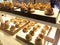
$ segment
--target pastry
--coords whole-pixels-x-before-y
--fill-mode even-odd
[[[46,30],[43,30],[42,28],[41,32],[44,36],[46,34]]]
[[[31,29],[31,26],[27,25],[26,27],[29,29]]]
[[[36,32],[37,31],[37,27],[33,27],[33,31]]]
[[[23,3],[22,1],[21,6],[21,11],[24,11],[28,10],[27,7],[26,3]]]
[[[12,25],[10,29],[12,31],[13,31],[17,28],[16,27]]]
[[[10,26],[9,27],[10,21],[6,20],[5,22],[5,26],[4,29],[8,29]]]
[[[26,23],[29,21],[25,19],[24,20],[23,18],[23,22]]]
[[[43,28],[43,30],[49,30],[49,28],[46,24]]]
[[[36,40],[35,38],[35,45],[42,45],[42,39],[39,37],[38,36]]]
[[[26,40],[29,41],[33,40],[32,39],[32,36],[29,34],[26,35]]]
[[[36,4],[35,2],[34,7],[35,10],[40,10],[40,8],[37,2]]]
[[[4,30],[5,29],[9,29],[10,25],[9,27],[9,24],[5,24]]]
[[[20,8],[21,6],[22,5],[18,2],[13,2],[14,7],[16,7]]]
[[[39,34],[38,38],[39,36],[42,40],[44,36],[43,34]]]
[[[5,24],[3,23],[1,23],[1,29],[4,29]]]
[[[30,31],[29,34],[33,36],[34,36],[34,31]]]
[[[23,30],[24,33],[28,32],[28,28],[26,26]]]
[[[28,12],[31,12],[33,8],[33,5],[30,1],[28,4]]]
[[[5,24],[10,24],[10,22],[11,21],[7,20],[6,19]]]
[[[46,10],[44,11],[45,15],[48,15],[49,16],[54,14],[53,9],[54,8],[48,7],[44,9]]]
[[[38,28],[42,27],[38,24],[35,26]]]
[[[36,22],[30,22],[30,26],[34,26]]]
[[[44,7],[43,3],[39,3],[38,5],[39,5],[40,10],[43,10],[44,12]]]
[[[17,22],[15,25],[16,28],[19,28],[19,24]]]

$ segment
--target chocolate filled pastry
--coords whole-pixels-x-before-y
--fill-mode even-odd
[[[17,28],[16,27],[12,25],[10,29],[12,31],[13,31]]]
[[[49,28],[46,24],[43,28],[43,30],[49,30]]]
[[[23,30],[24,33],[28,32],[28,28],[26,26]]]
[[[32,39],[32,36],[29,34],[26,35],[26,40],[29,41],[33,40]]]
[[[42,45],[42,39],[39,37],[38,36],[36,40],[35,38],[35,45]]]
[[[33,27],[33,31],[36,32],[37,31],[37,27]]]
[[[30,35],[34,36],[34,31],[30,31],[29,34],[32,34]]]

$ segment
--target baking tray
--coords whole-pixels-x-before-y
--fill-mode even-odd
[[[18,32],[18,34],[16,36],[17,39],[21,40],[29,45],[34,45],[35,44],[35,40],[39,34],[40,34],[42,29],[44,25],[44,24],[37,23],[36,25],[35,23],[35,27],[37,24],[41,25],[41,26],[32,38],[32,40],[31,41],[27,41],[25,38],[26,34],[29,34],[29,31],[31,31],[33,27],[26,33],[25,34],[22,30]],[[49,30],[51,30],[51,26],[47,26],[49,27],[49,29],[46,33],[45,36],[47,36],[49,32]],[[43,43],[44,43],[44,39],[43,38]],[[44,45],[44,44],[43,44],[43,45]]]
[[[19,29],[14,31],[12,31],[10,30],[11,24],[14,25],[16,25],[11,23],[13,22],[10,22],[9,25],[10,27],[7,29],[2,29],[5,31],[12,35],[13,35],[19,31]],[[22,18],[21,21],[20,26],[20,30],[30,22],[29,20]],[[6,21],[6,20],[10,20],[8,18],[12,19],[13,18],[14,19],[16,17],[9,16],[8,14],[8,16],[4,18],[3,16],[1,20],[2,23]],[[25,19],[27,22],[24,22]],[[18,18],[18,17],[17,16],[17,18]]]

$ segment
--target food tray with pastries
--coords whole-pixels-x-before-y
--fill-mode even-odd
[[[59,13],[59,9],[55,8],[52,8],[50,4],[48,3],[40,3],[42,2],[33,4],[30,2],[27,4],[23,2],[22,3],[12,2],[13,3],[7,2],[2,2],[4,3],[0,3],[0,10],[10,12],[15,14],[22,15],[28,17],[34,18],[40,20],[46,21],[47,22],[56,23],[57,18]],[[3,8],[3,9],[2,10],[2,8]],[[33,16],[32,17],[32,15],[33,15]],[[48,19],[48,20],[47,21],[47,19]],[[54,20],[54,21],[53,22],[53,20]]]
[[[34,10],[36,11],[31,14],[33,14],[38,17],[36,17],[36,18],[41,20],[53,23],[56,23],[57,19],[59,15],[59,9],[55,8],[51,9],[50,10],[48,9],[44,11],[36,10]],[[50,13],[50,11],[51,11],[51,12]],[[48,20],[47,21],[47,19],[48,19]]]
[[[29,28],[25,28],[25,32],[24,29],[24,28],[18,32],[18,34],[16,36],[17,39],[21,40],[29,45],[44,45],[45,43],[44,37],[48,35],[51,29],[51,26],[46,25],[38,23],[36,23],[33,27]]]
[[[13,35],[23,28],[23,27],[29,23],[30,21],[26,19],[17,17],[13,17],[11,18],[7,16],[8,17],[2,17],[1,22],[0,28],[5,31],[12,35]],[[9,20],[9,18],[10,18],[10,19]]]

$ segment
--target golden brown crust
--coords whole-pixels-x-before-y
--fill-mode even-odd
[[[30,31],[29,34],[32,34],[30,35],[34,36],[34,31]]]
[[[38,36],[36,40],[35,38],[35,45],[42,45],[42,38],[41,40]]]
[[[33,40],[32,39],[32,36],[29,34],[26,35],[26,40],[29,41]]]
[[[26,26],[23,30],[24,33],[28,32],[28,28]]]
[[[48,15],[53,15],[54,14],[53,9],[54,8],[48,7],[46,8],[45,9],[45,14]]]
[[[37,31],[37,27],[33,27],[33,31],[36,32]]]
[[[46,24],[43,28],[45,30],[49,30],[49,28]]]
[[[46,30],[42,29],[41,32],[44,36],[46,34]]]
[[[13,31],[17,28],[15,26],[11,26],[10,30]]]

